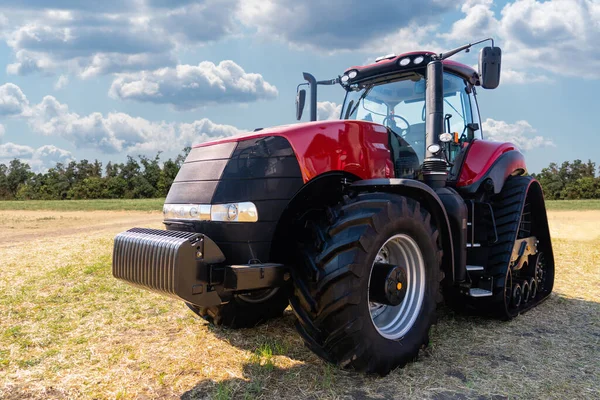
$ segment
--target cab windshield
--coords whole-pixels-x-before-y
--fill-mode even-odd
[[[359,87],[351,88],[347,93],[341,115],[341,119],[351,119],[375,122],[388,127],[391,133],[390,142],[396,167],[397,176],[412,177],[422,164],[425,154],[425,127],[426,113],[425,98],[426,80],[424,76],[416,73],[412,73],[393,81],[388,81],[375,84],[366,84]],[[466,83],[461,77],[448,73],[444,73],[444,112],[445,116],[444,131],[456,132],[460,135],[464,133],[466,125],[473,122],[471,101],[466,89]]]

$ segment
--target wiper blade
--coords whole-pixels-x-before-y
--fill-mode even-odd
[[[353,108],[352,108],[350,113],[345,114],[349,116],[350,116],[354,114],[361,102],[368,94],[374,86],[375,85],[369,85],[371,86],[367,87],[363,93],[358,99],[356,103]]]

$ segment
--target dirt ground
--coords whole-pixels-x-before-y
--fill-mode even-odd
[[[236,331],[215,328],[196,318],[182,303],[114,281],[110,273],[112,239],[116,233],[134,226],[161,228],[162,214],[142,212],[105,212],[0,211],[0,399],[90,398],[275,399],[385,399],[389,398],[476,399],[534,398],[577,399],[600,398],[600,211],[562,211],[549,213],[557,266],[555,291],[546,303],[508,323],[457,314],[442,307],[438,323],[432,330],[430,346],[422,352],[418,361],[381,379],[339,370],[325,363],[304,348],[293,327],[294,315],[288,310],[283,318],[255,328]]]
[[[0,211],[0,248],[26,241],[31,240],[32,235],[38,238],[54,238],[85,233],[90,234],[114,234],[134,226],[143,226],[160,224],[162,220],[162,214],[158,213],[123,211],[71,211],[67,212],[49,211]]]

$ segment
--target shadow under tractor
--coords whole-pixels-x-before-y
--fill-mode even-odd
[[[166,230],[135,228],[117,235],[113,248],[113,274],[117,279],[185,301],[191,310],[214,324],[232,328],[249,327],[281,315],[290,303],[297,318],[297,329],[308,347],[323,359],[352,370],[383,374],[414,359],[424,344],[441,300],[456,308],[472,309],[507,320],[539,304],[553,291],[554,260],[541,184],[528,175],[523,154],[512,144],[484,140],[476,96],[478,87],[494,90],[500,82],[501,51],[490,38],[443,53],[417,52],[381,57],[374,64],[352,67],[333,80],[318,81],[308,72],[296,95],[296,116],[300,120],[308,96],[311,122],[262,129],[193,146],[169,191],[163,210]],[[339,120],[317,121],[317,86],[338,84],[346,92]],[[491,45],[480,50],[479,71],[449,59],[454,55],[490,39]]]

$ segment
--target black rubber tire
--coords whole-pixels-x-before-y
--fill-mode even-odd
[[[187,303],[187,305],[193,312],[214,325],[235,329],[244,328],[251,328],[274,318],[281,317],[289,304],[289,297],[290,291],[289,287],[280,287],[274,295],[263,302],[257,303],[244,301],[240,296],[234,296],[228,303],[217,306],[209,307],[200,307]]]
[[[442,251],[438,238],[439,234],[428,211],[413,199],[388,193],[363,193],[351,198],[345,196],[342,203],[323,212],[320,218],[306,221],[307,230],[313,233],[299,246],[303,261],[293,273],[294,293],[289,299],[297,318],[297,329],[308,347],[323,359],[352,370],[383,375],[417,358],[419,349],[429,341],[428,333],[436,318],[436,303],[443,274],[441,270]],[[425,263],[425,289],[424,298],[416,321],[405,336],[398,340],[385,339],[376,329],[371,319],[369,307],[368,287],[371,267],[380,248],[392,236],[401,233],[408,234],[418,245]]]

